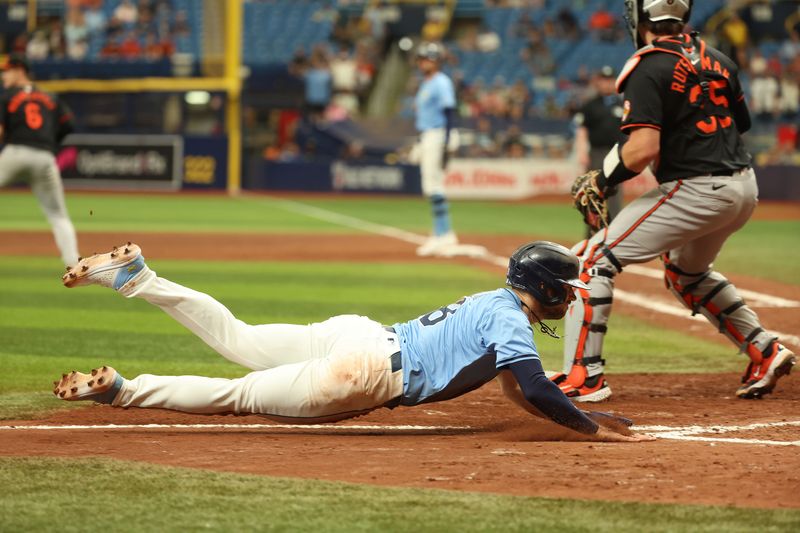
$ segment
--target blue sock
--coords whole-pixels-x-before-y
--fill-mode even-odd
[[[449,212],[449,207],[446,198],[442,195],[437,194],[430,197],[432,209],[434,228],[434,235],[439,236],[446,234],[452,230]]]

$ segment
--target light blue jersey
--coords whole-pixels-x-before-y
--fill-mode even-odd
[[[421,83],[415,98],[416,120],[416,129],[421,132],[431,129],[446,127],[446,120],[444,109],[456,107],[456,98],[453,84],[449,77],[441,72],[437,72],[429,79],[424,79]]]
[[[393,326],[400,339],[404,382],[401,405],[413,405],[453,398],[479,387],[496,377],[499,368],[518,361],[539,358],[533,339],[533,331],[526,315],[521,309],[519,297],[510,289],[498,289],[494,291],[476,294],[410,321]]]

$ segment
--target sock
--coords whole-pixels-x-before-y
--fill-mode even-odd
[[[449,207],[446,199],[442,194],[437,194],[430,197],[432,208],[434,227],[434,235],[439,236],[446,234],[452,230],[449,212]]]

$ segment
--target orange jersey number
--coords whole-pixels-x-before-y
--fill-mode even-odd
[[[42,127],[43,121],[40,105],[34,102],[30,102],[25,105],[24,111],[25,115],[26,123],[29,128],[33,130],[37,130]]]
[[[731,126],[732,120],[727,110],[729,106],[728,98],[723,94],[718,94],[724,91],[727,85],[727,81],[723,79],[712,81],[708,83],[708,87],[707,100],[701,105],[707,112],[709,118],[697,122],[696,126],[703,134],[710,134],[715,132],[720,128],[727,128]],[[701,96],[702,88],[699,84],[691,88],[689,98],[691,103],[696,103]]]

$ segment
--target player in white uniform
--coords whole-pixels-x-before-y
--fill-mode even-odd
[[[510,259],[506,288],[470,296],[413,320],[388,328],[364,316],[346,315],[306,326],[279,324],[250,326],[235,318],[227,308],[209,296],[160,278],[146,266],[138,246],[130,244],[83,260],[62,278],[67,286],[95,283],[116,289],[124,296],[141,298],[161,308],[228,359],[253,371],[239,379],[143,375],[127,381],[111,367],[96,368],[91,374],[69,373],[54,383],[54,393],[63,400],[89,400],[121,407],[162,408],[198,414],[257,414],[294,423],[331,422],[361,415],[381,407],[409,406],[454,398],[478,387],[500,375],[503,388],[510,399],[528,411],[600,440],[636,442],[652,438],[629,433],[627,420],[605,414],[580,412],[545,375],[533,340],[532,322],[562,317],[574,296],[574,288],[587,286],[575,278],[579,271],[578,258],[563,246],[538,240],[519,249]]]
[[[62,140],[73,128],[72,114],[56,96],[42,91],[35,87],[28,76],[29,67],[23,56],[11,55],[2,68],[2,80],[5,91],[0,98],[0,133],[3,137],[6,145],[0,154],[0,188],[21,180],[29,183],[51,227],[63,261],[68,266],[76,264],[79,259],[76,233],[67,211],[60,173],[55,160],[54,151]]]
[[[448,205],[444,189],[444,171],[447,165],[453,117],[456,105],[456,97],[453,83],[447,75],[440,71],[440,65],[444,55],[442,47],[437,43],[424,43],[419,46],[417,53],[418,67],[424,76],[415,98],[415,125],[420,134],[418,150],[423,194],[431,201],[433,220],[433,231],[428,240],[416,250],[419,256],[443,255],[453,255],[458,239],[452,228]]]

